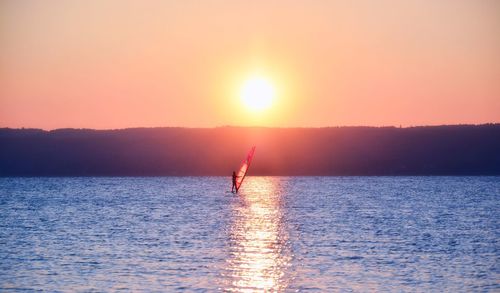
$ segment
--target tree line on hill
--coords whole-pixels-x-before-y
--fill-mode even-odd
[[[65,129],[47,131],[36,129],[0,129],[0,176],[230,176],[233,170],[237,169],[251,147],[257,147],[249,175],[317,176],[328,175],[348,176],[357,175],[500,175],[500,124],[427,126],[406,128],[386,127],[275,128],[226,127],[210,128],[136,128],[115,130]]]

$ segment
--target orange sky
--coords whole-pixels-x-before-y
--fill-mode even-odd
[[[165,126],[208,127],[227,125],[252,125],[294,127],[353,125],[419,125],[500,122],[500,1],[490,0],[294,1],[209,1],[106,1],[102,0],[56,1],[2,0],[0,4],[0,127],[31,127],[49,129],[68,127],[81,128],[111,128]],[[239,88],[254,72],[265,76],[275,84],[277,96],[271,108],[260,113],[248,112],[240,101]]]

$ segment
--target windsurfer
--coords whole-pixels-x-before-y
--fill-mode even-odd
[[[236,180],[238,176],[237,176],[235,171],[233,171],[232,178],[232,191],[230,192],[234,193],[235,189],[237,193]]]
[[[245,160],[242,164],[238,172],[234,171],[233,170],[232,179],[232,191],[234,194],[234,192],[238,193],[239,190],[247,172],[253,157],[255,150],[255,145],[250,151],[247,156]]]

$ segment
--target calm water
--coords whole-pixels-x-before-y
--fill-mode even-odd
[[[0,292],[21,289],[42,289],[46,291],[108,291],[121,289],[135,291],[232,291],[236,292],[277,291],[500,291],[500,220],[500,177],[249,177],[237,197],[229,193],[230,177],[168,178],[0,178]]]

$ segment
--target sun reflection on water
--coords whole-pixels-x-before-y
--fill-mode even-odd
[[[283,215],[282,200],[280,196],[278,180],[274,178],[252,177],[245,182],[245,188],[239,195],[239,201],[233,208],[234,220],[231,227],[230,238],[231,257],[228,261],[228,268],[230,280],[228,291],[241,292],[283,291],[287,285],[286,270],[290,264],[291,254],[288,243],[288,235]]]

